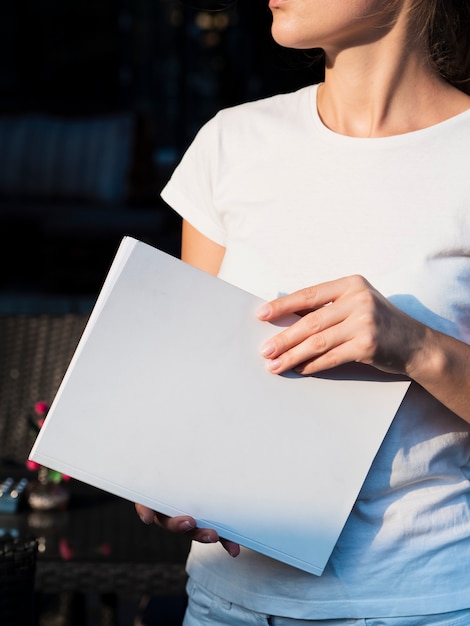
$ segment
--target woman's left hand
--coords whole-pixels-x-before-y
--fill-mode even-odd
[[[262,348],[262,354],[268,361],[267,366],[270,371],[277,374],[292,369],[302,374],[311,374],[349,362],[358,362],[374,366],[386,372],[409,375],[413,367],[413,360],[425,341],[426,327],[394,306],[363,277],[355,275],[305,288],[267,303],[258,310],[258,318],[263,321],[274,321],[288,314],[297,313],[301,316],[299,320],[266,342]]]

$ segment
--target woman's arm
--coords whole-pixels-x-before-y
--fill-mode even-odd
[[[183,219],[182,232],[182,236],[181,259],[186,262],[213,275],[217,275],[221,265],[226,249],[203,235],[190,224]]]
[[[470,423],[470,346],[451,337],[430,328],[412,318],[393,305],[361,276],[352,276],[310,287],[277,299],[261,307],[257,315],[261,320],[272,321],[289,313],[302,313],[300,320],[265,343],[261,351],[267,361],[268,369],[276,374],[292,369],[304,374],[310,374],[348,362],[359,362],[374,366],[384,371],[407,375],[460,417]]]

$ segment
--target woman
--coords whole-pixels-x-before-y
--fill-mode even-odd
[[[184,624],[289,624],[395,626],[470,625],[470,179],[468,171],[470,136],[469,57],[470,1],[461,0],[270,0],[273,38],[284,47],[324,50],[325,78],[321,84],[222,111],[201,130],[161,195],[183,218],[182,259],[260,296],[269,302],[258,311],[259,319],[270,321],[290,312],[303,312],[300,320],[259,347],[273,375],[293,368],[306,375],[354,360],[411,377],[412,385],[382,445],[322,577],[313,576],[220,539],[212,529],[197,529],[192,517],[169,518],[137,505],[141,518],[177,532],[188,532],[194,540],[189,559],[188,608]],[[304,480],[306,490],[312,477],[292,477]]]

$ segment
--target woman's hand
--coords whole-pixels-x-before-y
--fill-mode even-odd
[[[300,290],[264,305],[258,310],[258,318],[264,321],[273,321],[291,313],[302,315],[299,320],[265,343],[261,352],[268,361],[268,368],[274,373],[281,373],[292,368],[302,374],[311,374],[349,362],[358,362],[370,365],[387,372],[410,375],[415,358],[423,346],[426,334],[426,327],[394,306],[361,276],[351,276]]]
[[[197,528],[194,518],[187,516],[170,517],[154,511],[149,508],[139,504],[135,504],[136,511],[142,521],[146,524],[150,524],[154,523],[158,526],[168,531],[187,535],[190,539],[203,543],[215,543],[219,541],[230,555],[234,557],[238,556],[240,549],[239,545],[234,542],[220,538],[214,529]]]
[[[277,375],[292,368],[300,374],[311,374],[350,362],[358,362],[373,366],[385,372],[406,375],[418,383],[445,406],[470,423],[470,345],[430,328],[406,314],[392,304],[361,276],[350,276],[303,289],[265,304],[258,311],[259,320],[274,321],[288,314],[297,313],[301,316],[299,320],[266,342],[261,349],[269,370]]]

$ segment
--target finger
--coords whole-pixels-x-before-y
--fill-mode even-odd
[[[153,523],[154,521],[155,512],[151,509],[143,505],[136,503],[135,506],[136,511],[143,523],[148,525]]]
[[[220,538],[220,542],[224,548],[228,553],[230,556],[235,557],[239,555],[240,553],[240,545],[232,541]]]
[[[283,316],[293,313],[298,313],[319,308],[337,299],[344,290],[344,286],[345,279],[338,279],[302,289],[276,299],[262,305],[257,311],[258,318],[265,321],[277,319]]]
[[[299,345],[299,349],[296,354],[297,364],[313,355],[321,354],[343,340],[339,335],[339,325],[348,317],[348,301],[340,301],[309,313],[287,328],[265,342],[261,348],[261,352],[264,357],[273,360]],[[311,354],[306,353],[307,348],[312,350]],[[334,328],[334,332],[326,332]]]
[[[196,521],[190,516],[169,516],[158,512],[154,512],[153,522],[158,526],[172,532],[181,533],[187,533],[196,529],[197,527]]]
[[[295,372],[302,375],[311,375],[343,365],[343,364],[353,362],[352,350],[350,346],[351,342],[348,342],[326,353],[311,359],[294,367]]]
[[[267,361],[267,369],[273,373],[278,374],[293,369],[299,372],[298,367],[319,359],[319,357],[323,357],[322,362],[326,370],[339,365],[337,348],[349,342],[350,338],[344,335],[343,324],[339,324],[322,332],[308,336],[300,343],[282,353],[277,357]],[[304,369],[300,370],[303,374]]]
[[[217,532],[213,529],[201,528],[196,528],[196,529],[188,532],[187,535],[194,541],[207,544],[216,543],[220,540]]]
[[[310,337],[301,345],[273,360],[281,359],[283,368],[290,368],[301,374],[311,374],[352,362],[358,362],[368,365],[374,365],[374,355],[377,349],[377,334],[374,328],[373,320],[363,315],[350,315],[342,322],[336,326],[321,333],[315,337]],[[306,353],[308,355],[303,361],[296,364],[292,363]],[[275,373],[281,373],[286,369],[278,369]],[[323,341],[325,345],[325,350],[320,349]],[[300,352],[295,354],[296,349]],[[322,339],[318,339],[321,335]]]
[[[171,517],[155,511],[149,508],[139,504],[135,504],[136,511],[144,523],[149,524],[154,523],[158,526],[172,532],[187,534],[192,540],[204,543],[215,543],[219,541],[227,552],[234,557],[238,556],[240,552],[240,548],[239,544],[229,540],[219,538],[218,534],[214,529],[197,528],[194,518],[187,516],[181,516]]]
[[[159,513],[155,513],[154,519],[154,523],[160,527],[171,532],[185,534],[192,540],[204,543],[215,543],[220,540],[218,534],[214,529],[202,528],[197,527],[195,519],[189,516],[178,516],[172,517]]]

